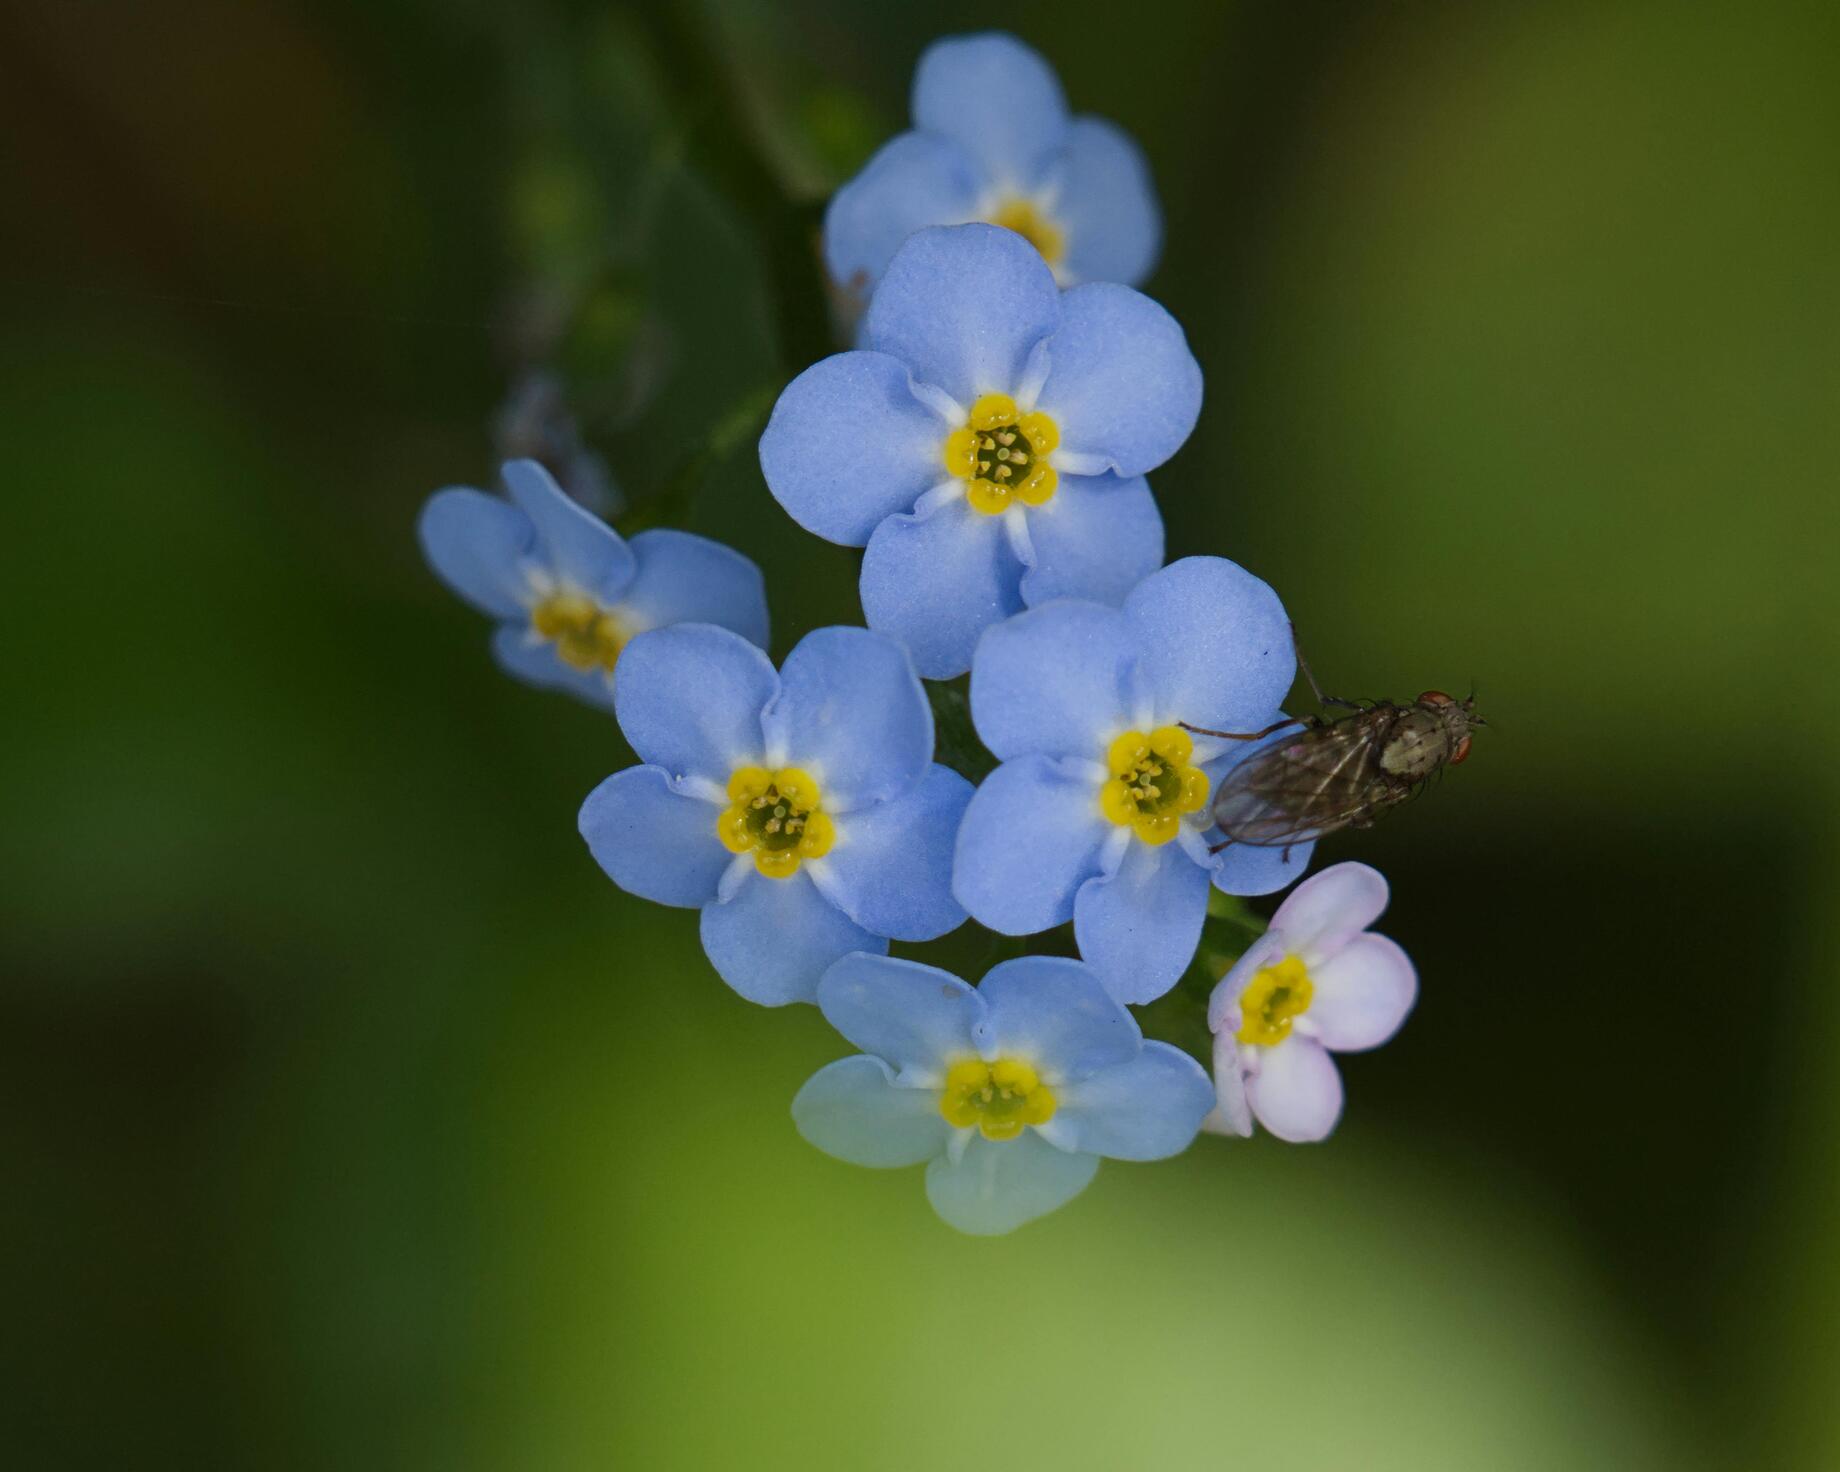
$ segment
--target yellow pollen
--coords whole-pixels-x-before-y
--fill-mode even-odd
[[[954,1127],[977,1127],[984,1138],[995,1141],[1015,1139],[1027,1125],[1045,1124],[1056,1112],[1055,1096],[1029,1063],[1011,1057],[988,1063],[970,1057],[954,1063],[948,1071],[940,1103],[940,1114]]]
[[[1181,818],[1206,807],[1210,788],[1205,773],[1189,764],[1193,753],[1191,737],[1179,727],[1166,725],[1147,734],[1127,730],[1113,741],[1107,751],[1108,779],[1099,791],[1102,815],[1117,825],[1129,827],[1141,841],[1153,845],[1166,844],[1178,834]]]
[[[1306,967],[1298,956],[1288,954],[1280,962],[1257,971],[1240,996],[1242,1024],[1236,1035],[1240,1042],[1262,1046],[1272,1046],[1283,1041],[1290,1035],[1294,1019],[1306,1012],[1313,998],[1313,986]]]
[[[979,512],[996,516],[1017,502],[1040,507],[1054,496],[1059,477],[1047,458],[1059,444],[1059,429],[1050,417],[1038,412],[1022,414],[1008,394],[985,394],[972,405],[966,425],[949,433],[943,446],[943,460],[949,473],[966,482],[967,501]]]
[[[1027,239],[1050,266],[1056,266],[1065,255],[1065,232],[1043,211],[1032,202],[1021,198],[1012,198],[999,205],[990,216],[988,222],[1011,230]]]
[[[729,804],[718,817],[718,836],[732,854],[752,853],[757,872],[772,879],[796,875],[803,860],[821,858],[832,849],[836,837],[834,821],[821,810],[821,797],[816,781],[803,770],[789,767],[772,771],[760,766],[743,766],[732,773],[727,790]]]
[[[612,611],[603,607],[583,592],[565,589],[548,594],[531,609],[531,627],[539,637],[555,645],[558,657],[571,668],[584,672],[595,670],[611,671],[632,633]]]

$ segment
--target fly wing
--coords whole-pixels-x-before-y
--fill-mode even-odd
[[[1220,785],[1213,804],[1213,816],[1226,838],[1235,842],[1266,847],[1304,843],[1340,828],[1387,803],[1378,762],[1380,745],[1370,721],[1353,719],[1308,731],[1275,744],[1235,768]]]

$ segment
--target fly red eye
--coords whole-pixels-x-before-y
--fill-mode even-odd
[[[1449,759],[1449,765],[1461,764],[1467,757],[1470,751],[1471,739],[1470,735],[1466,733],[1459,741],[1454,752]]]
[[[1422,693],[1418,699],[1418,704],[1432,706],[1441,706],[1455,704],[1453,698],[1444,692],[1432,690]]]

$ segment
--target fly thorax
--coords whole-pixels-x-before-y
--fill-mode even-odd
[[[1380,755],[1380,768],[1389,776],[1408,781],[1416,781],[1430,776],[1445,762],[1450,749],[1446,724],[1439,714],[1421,709],[1413,709],[1401,716],[1388,735]]]

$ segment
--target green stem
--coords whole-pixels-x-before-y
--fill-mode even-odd
[[[670,97],[686,137],[693,162],[744,215],[758,237],[767,266],[782,365],[788,378],[834,350],[829,335],[830,310],[818,250],[823,202],[799,200],[788,192],[742,111],[726,60],[693,14],[695,6],[642,3],[634,7],[635,18],[650,40],[657,72]]]

